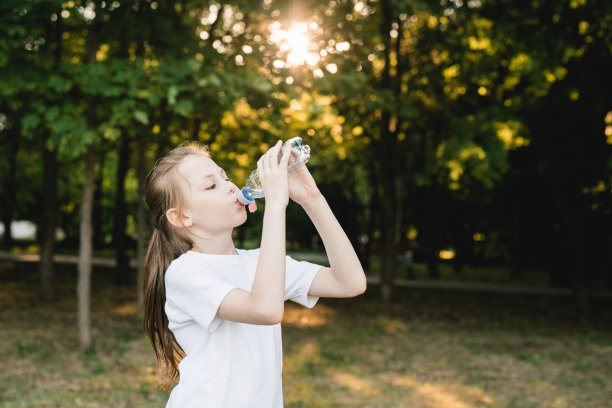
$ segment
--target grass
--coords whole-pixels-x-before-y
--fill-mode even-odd
[[[365,296],[348,300],[322,299],[314,309],[307,309],[288,303],[283,324],[285,406],[289,408],[308,407],[401,407],[422,408],[515,407],[604,408],[612,399],[612,311],[610,300],[598,299],[591,320],[577,320],[570,311],[567,298],[480,294],[411,289],[398,292],[393,305],[382,305],[373,287]],[[87,355],[79,353],[76,326],[75,269],[67,266],[57,269],[58,300],[48,303],[41,301],[36,292],[37,276],[34,264],[0,264],[0,362],[0,407],[164,407],[168,394],[156,389],[156,364],[152,350],[142,331],[132,288],[114,288],[105,277],[109,270],[95,269],[94,275],[92,315],[95,341],[94,351]]]

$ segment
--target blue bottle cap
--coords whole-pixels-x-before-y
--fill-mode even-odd
[[[238,201],[244,205],[247,205],[255,199],[251,197],[247,188],[243,187],[241,191],[237,193],[237,197]]]

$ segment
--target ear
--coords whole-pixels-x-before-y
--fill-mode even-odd
[[[174,227],[181,228],[188,228],[192,226],[193,222],[190,217],[182,214],[175,208],[171,208],[166,211],[166,216],[168,220]]]

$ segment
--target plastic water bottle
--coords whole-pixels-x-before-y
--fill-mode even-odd
[[[259,178],[258,170],[256,168],[248,177],[245,185],[239,193],[237,194],[239,202],[248,207],[250,212],[254,212],[256,209],[255,199],[264,197],[264,191]],[[290,156],[288,164],[288,173],[292,172],[306,163],[310,157],[310,146],[302,144],[302,140],[299,136],[286,141],[284,145],[288,144],[291,146],[290,151]],[[278,160],[280,161],[283,149],[280,150]]]

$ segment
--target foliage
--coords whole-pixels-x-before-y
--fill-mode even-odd
[[[542,232],[559,230],[571,241],[570,215],[543,218],[546,206],[585,210],[588,225],[606,225],[610,220],[610,186],[612,182],[610,79],[597,73],[611,71],[612,11],[609,2],[583,0],[515,2],[505,0],[429,1],[380,0],[280,2],[127,1],[123,2],[34,0],[26,2],[10,0],[0,4],[0,141],[19,138],[17,185],[15,217],[37,219],[36,201],[42,200],[39,163],[42,149],[57,151],[61,164],[59,182],[61,225],[72,239],[78,232],[75,208],[80,204],[80,157],[92,142],[98,153],[98,218],[104,225],[100,242],[110,244],[119,146],[127,138],[134,152],[138,135],[144,135],[148,166],[171,147],[190,138],[210,145],[213,156],[237,184],[243,183],[259,157],[274,141],[300,135],[312,148],[311,169],[354,241],[363,233],[392,253],[397,242],[426,247],[432,254],[448,245],[467,257],[476,257],[478,243],[473,236],[489,237],[494,256],[509,262],[525,254],[525,262],[548,266],[543,254],[529,250]],[[294,244],[311,247],[316,233],[300,211],[290,210]],[[125,186],[130,214],[127,230],[135,239],[136,161],[132,153]],[[257,214],[246,226],[241,239],[256,239],[260,227]],[[0,183],[7,185],[9,148],[2,147]],[[596,248],[604,248],[611,239],[594,226]],[[568,247],[550,243],[552,253],[564,254]],[[528,205],[534,195],[544,204]],[[600,251],[586,248],[587,259]],[[581,157],[570,156],[578,148]]]

